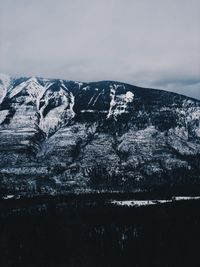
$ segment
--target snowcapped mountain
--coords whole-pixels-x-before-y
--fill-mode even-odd
[[[138,188],[145,188],[166,184],[173,185],[198,182],[200,178],[200,101],[182,95],[160,90],[142,88],[118,82],[108,81],[85,83],[54,79],[32,78],[14,78],[1,74],[0,79],[0,188],[1,192],[27,193],[58,192],[80,190],[122,190],[131,191]]]

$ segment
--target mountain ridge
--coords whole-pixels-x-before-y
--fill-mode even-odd
[[[9,75],[2,73],[0,73],[0,82],[2,76],[6,76],[8,78],[15,80],[24,79],[26,80],[34,78],[39,80],[56,82],[59,81],[72,82],[84,84],[88,84],[105,83],[112,83],[121,84],[129,86],[133,86],[137,88],[148,89],[157,91],[162,92],[167,92],[178,95],[186,97],[191,99],[194,100],[200,101],[200,100],[194,97],[188,96],[184,94],[177,93],[173,91],[169,91],[165,89],[162,89],[150,87],[145,87],[137,85],[134,85],[131,83],[115,80],[106,80],[88,81],[83,81],[85,82],[79,81],[69,80],[61,78],[44,78],[41,76],[21,76],[23,77]]]

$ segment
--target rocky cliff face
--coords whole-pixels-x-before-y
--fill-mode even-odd
[[[170,185],[194,183],[200,179],[200,101],[173,93],[159,90],[142,88],[122,83],[109,81],[86,83],[59,80],[36,78],[12,78],[5,75],[0,75],[0,192],[19,194],[33,193],[99,190],[109,191],[113,190],[130,191],[137,189],[166,184]]]

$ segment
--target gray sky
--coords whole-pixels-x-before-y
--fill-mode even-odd
[[[70,80],[90,81],[99,80],[116,80],[126,82],[140,86],[165,89],[193,96],[200,99],[200,0],[194,0],[60,0],[0,0],[0,72],[17,76],[39,76],[53,78],[62,78]]]

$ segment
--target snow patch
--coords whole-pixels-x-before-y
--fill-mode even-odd
[[[75,116],[75,113],[73,109],[75,100],[74,95],[70,92],[65,91],[61,86],[60,90],[55,92],[50,90],[46,92],[44,96],[43,97],[44,104],[39,111],[40,115],[39,127],[48,135],[53,132],[54,132],[69,121]],[[50,109],[48,113],[44,116],[44,110],[51,104],[49,104],[52,99],[54,99],[55,103],[57,103],[56,107]],[[65,89],[67,89],[66,86]]]
[[[107,117],[108,118],[110,118],[113,112],[113,108],[116,104],[115,99],[115,91],[111,85],[110,95],[110,99],[111,98],[109,111]]]
[[[120,206],[135,207],[133,206],[137,207],[150,205],[154,205],[157,204],[153,201],[149,200],[131,200],[123,201],[119,201],[113,200],[115,201],[111,201],[111,204],[118,205],[116,206]]]
[[[5,98],[6,95],[11,82],[11,77],[7,75],[3,74],[0,74],[0,104],[2,103],[4,98]]]
[[[39,110],[39,104],[40,98],[41,98],[43,94],[46,89],[45,87],[41,86],[38,82],[36,78],[33,77],[28,80],[15,87],[11,92],[9,97],[11,98],[15,96],[24,89],[28,92],[29,96],[28,98],[27,96],[26,102],[28,102],[30,101],[36,104],[36,105]]]
[[[190,200],[196,200],[200,199],[200,196],[191,197],[189,196],[174,196],[176,197],[172,197],[172,199],[162,200],[128,200],[122,201],[114,200],[110,201],[111,204],[119,206],[134,207],[148,206],[152,205],[168,203],[171,203],[175,201]]]
[[[5,199],[5,200],[14,198],[14,195],[6,195],[8,196],[4,196],[3,199]]]
[[[196,200],[200,199],[200,196],[191,197],[189,196],[177,196],[172,198],[176,201],[185,200]]]
[[[87,86],[82,88],[83,91],[86,91],[91,87]]]
[[[128,91],[127,91],[125,95],[124,99],[127,103],[132,102],[134,98],[134,94],[132,92]]]
[[[0,124],[5,120],[7,115],[9,114],[9,110],[3,110],[1,111],[0,112]]]
[[[112,87],[114,86],[110,86],[110,98],[111,98],[109,111],[108,112],[107,119],[108,119],[113,116],[116,121],[118,115],[120,115],[124,113],[129,113],[128,104],[134,101],[134,94],[130,91],[128,91],[124,94],[117,94],[116,92],[116,88],[118,88],[117,85],[114,85],[115,88]]]
[[[83,84],[82,82],[77,82],[77,81],[74,83],[78,84],[79,88],[80,89]]]

